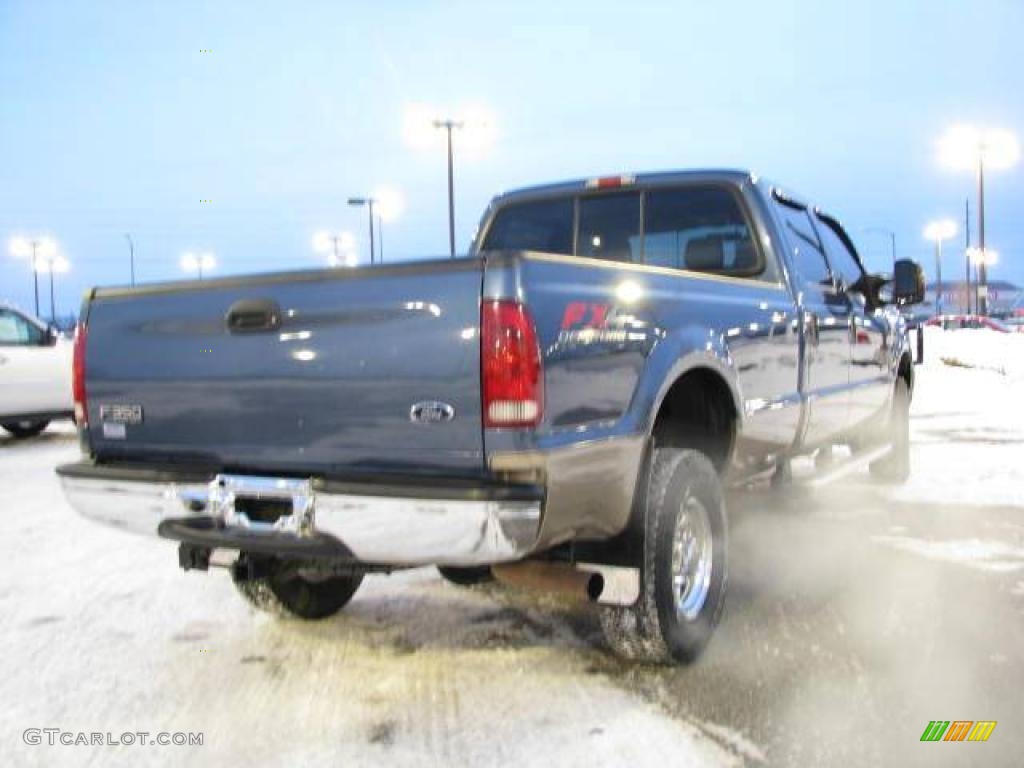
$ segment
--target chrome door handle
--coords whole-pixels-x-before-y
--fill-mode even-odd
[[[811,344],[817,346],[819,342],[819,336],[818,317],[814,312],[804,311],[804,324],[805,336]]]

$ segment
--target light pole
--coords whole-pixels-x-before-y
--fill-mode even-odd
[[[181,258],[181,266],[184,271],[191,273],[197,273],[199,281],[203,280],[203,276],[204,270],[208,271],[216,267],[216,259],[212,253],[205,253],[197,254],[190,252],[185,252]]]
[[[327,255],[328,266],[335,267],[339,266],[343,263],[342,252],[344,252],[344,263],[348,266],[355,266],[356,262],[355,254],[351,252],[355,245],[355,240],[352,234],[348,232],[339,232],[319,231],[312,237],[312,245],[314,252]]]
[[[375,262],[374,227],[374,207],[377,201],[374,197],[353,197],[348,199],[348,205],[358,207],[367,206],[369,214],[370,261],[371,265]]]
[[[949,129],[939,142],[940,160],[949,167],[965,170],[974,170],[976,174],[978,202],[978,249],[982,256],[978,263],[977,308],[978,314],[984,316],[988,314],[987,280],[987,268],[989,261],[986,257],[985,208],[985,169],[1006,169],[1016,163],[1020,155],[1020,149],[1014,134],[1002,129],[984,129],[968,125],[957,125]]]
[[[890,238],[891,252],[891,258],[893,265],[895,265],[896,257],[896,236],[894,231],[885,228],[877,227],[869,227],[864,230],[864,232],[871,233],[885,234]]]
[[[130,233],[125,233],[125,237],[128,243],[130,251],[130,273],[131,285],[134,286],[135,282],[134,255],[134,244]]]
[[[449,217],[449,232],[450,258],[455,258],[455,228],[454,205],[453,158],[453,143],[452,136],[453,130],[463,128],[464,122],[451,119],[435,119],[432,124],[435,129],[442,129],[446,132],[447,148],[448,209]]]
[[[936,281],[935,315],[942,315],[942,290],[943,292],[941,267],[942,251],[942,242],[953,237],[957,230],[955,222],[947,219],[930,222],[924,229],[924,237],[934,242],[935,246]]]
[[[12,255],[19,258],[30,258],[33,275],[35,310],[35,315],[39,317],[39,294],[38,283],[39,259],[50,259],[56,257],[58,250],[56,242],[50,237],[42,236],[20,237],[16,236],[11,239],[9,245],[9,250]]]
[[[49,286],[51,310],[50,317],[51,323],[56,324],[55,300],[54,289],[54,273],[66,273],[70,269],[70,264],[67,259],[57,253],[44,260],[41,264],[42,271],[49,273]]]

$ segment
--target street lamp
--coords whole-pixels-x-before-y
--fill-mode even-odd
[[[449,230],[450,258],[455,258],[454,210],[453,158],[452,135],[453,130],[457,128],[461,129],[465,124],[461,121],[457,121],[450,119],[437,119],[432,122],[433,128],[446,130],[447,150],[448,207],[449,211]]]
[[[358,207],[367,206],[369,214],[369,229],[370,261],[372,265],[375,261],[375,247],[374,224],[374,207],[378,201],[372,197],[353,197],[348,199],[348,205]]]
[[[445,131],[447,157],[449,240],[451,258],[455,258],[455,231],[453,164],[453,131],[459,129],[464,137],[466,148],[480,149],[492,140],[493,121],[484,110],[477,108],[464,109],[458,118],[436,116],[424,107],[413,107],[407,110],[405,121],[405,132],[408,143],[415,146],[426,146],[432,143],[430,132]]]
[[[373,196],[374,204],[377,215],[377,251],[380,263],[384,262],[383,231],[383,223],[390,223],[396,220],[401,214],[404,208],[404,202],[400,193],[391,187],[381,186],[376,189]]]
[[[972,263],[979,267],[995,265],[999,259],[999,253],[993,249],[969,248],[968,255]]]
[[[50,319],[52,323],[56,324],[55,300],[54,291],[54,274],[57,273],[63,274],[70,270],[70,262],[64,257],[57,253],[39,261],[38,270],[49,274],[50,301],[51,307]]]
[[[181,266],[184,271],[191,273],[197,273],[199,281],[203,279],[204,270],[208,271],[216,267],[216,259],[212,253],[205,253],[197,254],[190,252],[185,252],[181,258]]]
[[[48,259],[56,257],[58,251],[56,242],[52,238],[44,236],[21,237],[15,236],[9,241],[9,250],[12,255],[19,258],[30,258],[33,273],[35,308],[35,315],[39,316],[39,296],[38,285],[39,259]]]
[[[941,163],[953,169],[976,171],[978,196],[978,246],[981,253],[986,254],[985,231],[985,200],[984,179],[986,169],[1006,169],[1015,164],[1020,156],[1020,148],[1015,135],[1004,129],[986,129],[964,124],[952,126],[939,140],[939,155]],[[983,258],[978,264],[978,313],[983,316],[988,314],[987,287],[987,260]]]
[[[341,266],[343,263],[348,266],[355,266],[356,258],[352,250],[355,246],[355,240],[352,234],[348,232],[339,232],[319,231],[312,237],[312,247],[315,252],[327,255],[327,262],[329,266],[334,267]]]
[[[935,303],[936,315],[942,315],[942,274],[941,270],[942,242],[953,237],[957,231],[956,224],[951,219],[931,221],[925,228],[923,233],[925,238],[935,243],[936,285],[936,296]]]
[[[130,233],[125,233],[125,237],[128,243],[130,251],[130,273],[131,285],[134,286],[135,282],[134,255],[134,244]]]

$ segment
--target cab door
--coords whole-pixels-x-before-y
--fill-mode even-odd
[[[881,309],[870,305],[865,289],[866,275],[850,239],[836,219],[820,212],[815,213],[815,223],[823,242],[828,260],[841,288],[850,301],[853,314],[850,336],[849,401],[849,428],[854,429],[871,420],[888,405],[891,385],[888,369],[888,351],[891,340],[888,321]]]
[[[853,321],[852,304],[837,284],[825,255],[825,249],[812,222],[810,213],[804,205],[786,198],[776,197],[776,209],[781,219],[791,271],[791,279],[797,291],[800,316],[802,361],[800,390],[805,403],[803,446],[812,447],[837,438],[846,430],[849,419],[849,371],[851,363],[850,331]]]

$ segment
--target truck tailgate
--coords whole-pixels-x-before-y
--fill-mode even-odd
[[[478,325],[483,261],[464,259],[351,269],[262,275],[127,289],[98,289],[89,308],[86,367],[90,445],[98,458],[169,461],[247,470],[333,474],[351,470],[475,474],[483,469]]]

